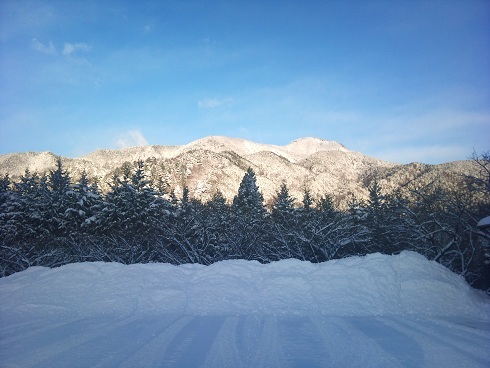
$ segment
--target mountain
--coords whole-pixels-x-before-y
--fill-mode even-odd
[[[300,201],[306,187],[317,197],[329,193],[333,194],[339,206],[344,204],[352,194],[362,198],[367,196],[367,187],[375,176],[380,177],[385,188],[392,188],[416,178],[422,178],[427,182],[442,175],[451,176],[472,172],[472,161],[462,161],[440,165],[411,164],[407,165],[400,165],[384,161],[349,150],[340,143],[316,138],[301,138],[283,146],[264,144],[242,139],[219,136],[210,136],[179,146],[163,146],[159,145],[136,147],[118,150],[99,150],[79,158],[69,158],[61,157],[64,166],[76,181],[84,170],[90,178],[97,179],[102,190],[107,190],[112,176],[120,174],[122,166],[141,160],[145,162],[148,176],[155,181],[163,177],[169,191],[174,190],[177,195],[181,194],[184,186],[188,187],[192,197],[205,201],[210,199],[219,189],[230,202],[236,193],[241,180],[248,167],[252,167],[256,173],[257,181],[266,201],[270,201],[282,183],[287,183],[291,194]],[[0,156],[0,176],[8,173],[14,181],[23,175],[26,169],[43,174],[55,168],[57,156],[49,152],[8,153]]]

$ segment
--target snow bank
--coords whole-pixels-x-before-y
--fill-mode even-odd
[[[30,315],[79,317],[110,314],[115,315],[185,313],[191,315],[224,314],[301,315],[361,316],[410,314],[426,316],[462,316],[490,320],[490,298],[469,286],[463,278],[413,252],[404,252],[395,256],[374,254],[363,257],[354,257],[317,264],[291,259],[264,265],[253,261],[236,260],[219,262],[209,266],[191,264],[176,266],[165,264],[124,265],[115,263],[77,263],[53,269],[37,267],[0,279],[0,315],[24,317]]]
[[[490,227],[490,216],[488,216],[482,219],[478,222],[477,227],[484,228]]]

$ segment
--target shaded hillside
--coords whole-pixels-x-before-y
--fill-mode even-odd
[[[169,194],[172,190],[178,196],[182,194],[183,188],[187,186],[192,197],[206,202],[219,190],[227,200],[231,201],[247,168],[252,166],[257,176],[257,181],[266,202],[270,203],[274,195],[282,183],[287,184],[293,197],[300,201],[306,187],[310,190],[313,197],[318,198],[328,193],[333,195],[339,207],[344,207],[350,197],[367,198],[368,194],[367,188],[375,177],[379,180],[382,190],[388,191],[417,182],[424,185],[436,179],[452,183],[461,174],[470,174],[475,171],[471,161],[461,161],[439,165],[428,165],[416,163],[405,165],[396,165],[349,150],[339,143],[315,138],[302,138],[283,146],[261,144],[241,139],[225,137],[207,137],[182,146],[152,146],[136,147],[120,150],[99,150],[80,158],[62,158],[63,165],[76,181],[85,170],[90,180],[96,181],[103,192],[107,191],[112,178],[121,174],[123,165],[134,167],[134,162],[140,160],[145,162],[147,175],[156,183],[165,187]],[[24,174],[26,168],[41,175],[55,169],[57,156],[49,152],[36,153],[30,152],[9,154],[0,156],[0,175],[8,174],[14,182]]]

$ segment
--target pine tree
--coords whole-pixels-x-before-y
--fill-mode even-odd
[[[7,173],[3,178],[0,178],[0,241],[7,241],[13,239],[17,230],[16,222],[16,218],[20,215],[19,211],[20,207],[18,195],[11,188],[12,183]]]
[[[72,185],[68,195],[69,199],[68,206],[64,214],[63,223],[63,227],[68,234],[96,234],[96,229],[100,224],[100,218],[103,205],[103,198],[96,185],[90,185],[86,172],[84,171],[79,179],[78,183]]]
[[[259,218],[263,217],[265,213],[265,209],[263,205],[263,197],[259,190],[259,188],[256,183],[256,175],[252,168],[249,167],[246,172],[239,186],[238,193],[234,198],[233,203],[233,208],[235,212],[247,216]]]
[[[369,245],[370,251],[375,251],[384,252],[390,254],[399,251],[398,247],[396,245],[396,237],[394,233],[394,230],[396,226],[396,211],[392,206],[388,197],[382,194],[381,187],[377,179],[376,178],[368,188],[369,196],[366,209],[367,213],[364,222],[368,230],[369,238]]]
[[[114,232],[122,234],[136,234],[153,235],[157,229],[160,218],[166,204],[164,199],[159,196],[157,191],[151,187],[144,172],[144,165],[142,161],[137,161],[135,171],[130,174],[127,164],[123,168],[123,175],[121,180],[119,177],[114,176],[110,191],[106,196],[106,205],[104,212],[105,221],[107,229],[110,233]]]
[[[328,193],[324,195],[319,199],[317,204],[317,208],[322,214],[326,219],[330,218],[334,219],[338,212],[335,208],[334,201],[334,199],[332,195]]]
[[[67,235],[67,230],[64,226],[65,212],[70,210],[70,196],[72,196],[71,185],[71,181],[69,175],[63,166],[61,158],[58,157],[56,163],[56,169],[50,171],[47,181],[49,206],[46,209],[45,216],[45,220],[50,233],[54,236],[58,236]]]
[[[230,224],[231,231],[227,234],[229,243],[235,258],[256,259],[265,262],[269,261],[265,248],[267,247],[264,225],[264,220],[266,216],[266,211],[263,204],[263,197],[256,183],[256,177],[252,168],[248,168],[240,184],[238,193],[234,198],[232,206],[232,218]]]
[[[203,226],[206,231],[209,244],[208,254],[216,261],[227,259],[232,257],[231,250],[227,235],[230,231],[230,224],[231,208],[227,203],[222,193],[218,190],[213,196],[211,200],[206,203],[203,214]]]
[[[54,199],[57,200],[62,198],[66,193],[69,189],[71,181],[69,175],[65,169],[64,169],[62,161],[59,156],[56,161],[56,169],[50,171],[49,176],[48,185]]]
[[[280,188],[275,197],[272,205],[271,216],[270,216],[272,228],[269,232],[271,237],[270,244],[271,257],[274,257],[278,259],[296,257],[294,258],[304,259],[301,249],[298,245],[299,244],[298,231],[301,231],[299,212],[294,207],[295,198],[290,195],[286,183],[282,183]]]
[[[305,211],[310,211],[313,205],[313,198],[312,198],[310,190],[307,188],[305,188],[303,194],[302,204]]]
[[[52,208],[46,176],[40,177],[37,173],[31,174],[27,168],[25,174],[21,177],[19,182],[14,184],[14,191],[16,198],[15,218],[12,218],[12,223],[15,227],[15,237],[20,240],[28,240],[36,238],[40,243],[46,237],[50,235],[50,222]]]
[[[295,199],[289,193],[286,183],[282,183],[281,186],[274,199],[272,207],[272,217],[279,218],[283,218],[291,215],[294,210],[294,205]]]

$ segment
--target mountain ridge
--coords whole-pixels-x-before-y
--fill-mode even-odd
[[[341,206],[353,195],[365,199],[368,193],[367,188],[374,173],[382,173],[386,188],[391,188],[414,177],[423,176],[427,180],[444,172],[467,172],[471,169],[467,161],[437,165],[401,165],[384,161],[348,149],[340,143],[312,137],[299,138],[283,146],[259,143],[244,139],[221,136],[209,136],[178,146],[151,145],[114,150],[100,149],[79,158],[61,157],[62,163],[73,179],[77,180],[84,171],[92,180],[96,180],[103,191],[107,191],[113,176],[121,175],[121,167],[141,160],[145,163],[147,175],[154,183],[163,179],[168,190],[180,196],[184,187],[188,187],[191,196],[203,201],[209,200],[217,191],[221,192],[228,201],[232,200],[247,168],[251,167],[256,171],[258,185],[266,201],[270,202],[282,183],[287,183],[291,194],[300,201],[306,187],[316,197],[331,193],[336,199],[336,203]],[[32,173],[44,174],[55,168],[58,156],[50,152],[25,152],[0,155],[0,175],[8,174],[14,181],[20,178],[28,168]],[[405,166],[410,172],[408,179],[404,172]]]
[[[131,147],[122,149],[99,149],[79,158],[93,161],[101,155],[106,154],[125,153],[131,155],[131,153],[138,152],[143,156],[162,158],[171,158],[176,156],[183,152],[195,149],[209,150],[213,152],[233,151],[241,155],[253,154],[262,151],[268,151],[273,152],[290,160],[295,160],[309,154],[300,151],[307,151],[311,153],[326,150],[336,150],[349,151],[343,145],[335,141],[324,140],[319,138],[307,137],[300,138],[282,146],[270,144],[258,143],[245,139],[222,136],[207,136],[183,145],[152,145]]]

